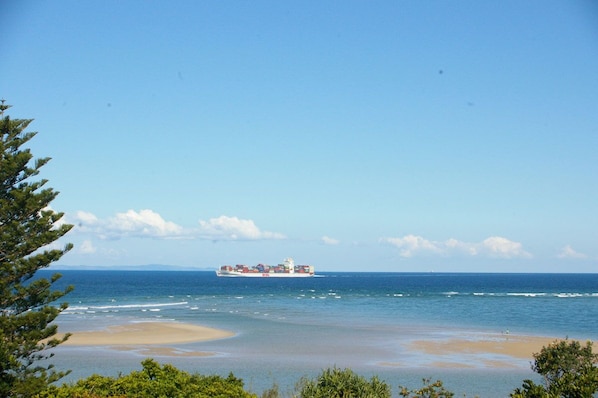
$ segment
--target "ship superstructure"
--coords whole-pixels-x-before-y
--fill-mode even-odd
[[[217,276],[222,277],[312,277],[315,273],[314,267],[310,265],[295,265],[293,258],[286,258],[283,262],[275,266],[271,266],[263,264],[259,264],[251,267],[243,264],[238,264],[235,266],[225,265],[221,266],[219,270],[216,271]]]

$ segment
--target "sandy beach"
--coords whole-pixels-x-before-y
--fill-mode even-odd
[[[167,322],[139,322],[128,324],[111,326],[104,330],[92,331],[85,331],[73,333],[70,338],[63,344],[73,346],[96,346],[100,345],[115,346],[163,345],[169,344],[197,342],[227,338],[234,336],[233,332],[196,325],[181,323]]]

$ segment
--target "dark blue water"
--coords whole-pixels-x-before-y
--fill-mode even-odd
[[[257,391],[272,384],[293,385],[303,373],[313,374],[328,366],[351,367],[365,374],[379,374],[403,384],[418,385],[421,377],[439,375],[459,394],[487,396],[505,396],[530,375],[528,360],[517,364],[514,369],[490,369],[472,359],[465,369],[438,368],[430,365],[432,360],[407,350],[408,342],[420,339],[426,340],[500,333],[546,336],[558,338],[598,339],[598,274],[465,274],[413,273],[322,273],[319,277],[286,279],[257,278],[217,278],[213,272],[127,271],[62,271],[61,285],[72,284],[76,289],[64,299],[71,305],[57,320],[62,330],[81,330],[100,329],[108,325],[144,320],[164,320],[205,325],[234,331],[238,335],[232,339],[194,344],[187,347],[218,353],[214,358],[199,360],[167,358],[169,362],[190,370],[219,372],[225,375],[230,371],[248,379]],[[70,349],[60,351],[57,359],[77,364],[76,377],[95,372],[110,373],[116,366],[121,372],[133,367],[141,360],[125,353],[95,352],[91,359],[88,351]],[[110,358],[109,367],[100,365],[102,354]],[[383,364],[398,364],[390,367]]]
[[[503,274],[325,273],[315,278],[269,279],[218,278],[211,272],[63,271],[61,283],[74,285],[76,290],[65,298],[72,308],[66,313],[110,314],[147,315],[148,309],[166,316],[174,315],[185,316],[178,310],[192,308],[205,311],[238,312],[242,317],[268,312],[274,317],[285,318],[286,322],[310,323],[326,323],[345,322],[349,316],[354,325],[371,325],[392,323],[398,318],[405,322],[414,322],[432,325],[450,325],[501,330],[506,329],[534,334],[598,338],[598,274]]]

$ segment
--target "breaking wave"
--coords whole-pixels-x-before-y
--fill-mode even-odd
[[[96,306],[92,305],[88,306],[79,306],[73,305],[68,307],[63,313],[80,312],[118,312],[121,310],[131,310],[140,309],[138,310],[158,309],[164,307],[168,307],[183,306],[188,304],[187,300],[182,302],[166,303],[138,303],[132,304],[110,305],[100,305]]]

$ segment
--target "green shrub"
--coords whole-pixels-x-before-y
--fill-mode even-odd
[[[442,381],[438,380],[432,384],[430,379],[423,379],[423,387],[419,389],[415,390],[411,390],[403,386],[400,386],[400,395],[405,398],[452,398],[454,394],[444,388]]]
[[[260,398],[278,398],[280,397],[280,393],[279,388],[277,384],[274,384],[272,387],[266,390],[261,394]]]
[[[206,376],[184,372],[168,364],[162,366],[152,359],[142,361],[142,370],[133,372],[125,376],[113,377],[94,375],[73,384],[65,384],[60,387],[52,386],[37,397],[42,398],[118,398],[122,397],[133,398],[233,398],[258,398],[255,394],[248,393],[243,388],[243,381],[235,377],[232,373],[226,378],[214,375]]]
[[[510,395],[514,398],[561,398],[592,398],[598,390],[598,355],[592,352],[592,342],[588,341],[583,347],[579,341],[562,340],[553,342],[534,355],[535,360],[531,369],[544,377],[544,385],[539,385],[530,380],[525,380],[522,387],[517,389]]]
[[[362,376],[357,375],[350,369],[346,369],[342,370],[335,367],[326,369],[315,379],[311,380],[303,377],[298,384],[299,398],[391,398],[391,391],[389,385],[374,376],[369,381]]]

